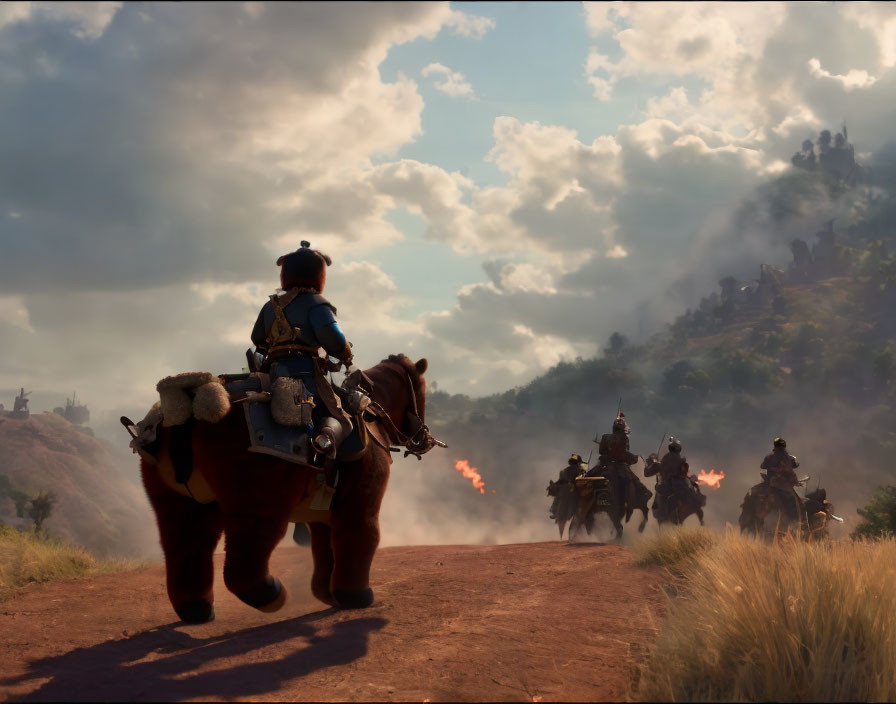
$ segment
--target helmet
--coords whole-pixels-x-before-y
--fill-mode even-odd
[[[577,454],[572,454],[567,462],[571,465],[575,465],[580,463],[583,462],[582,457]]]
[[[673,437],[670,437],[670,441],[667,449],[671,452],[679,452],[683,449],[680,441]]]
[[[332,263],[330,257],[323,253],[310,248],[310,242],[302,240],[300,249],[277,258],[276,264],[281,267],[280,277],[281,287],[285,290],[295,287],[306,287],[316,289],[320,294],[324,288],[326,277],[326,267]]]
[[[627,434],[631,432],[626,423],[624,413],[620,412],[617,417],[613,424],[612,428],[613,432],[623,432]]]
[[[773,442],[774,449],[786,449],[787,445],[784,439],[780,437],[776,437]]]

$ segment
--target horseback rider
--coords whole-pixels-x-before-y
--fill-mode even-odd
[[[597,465],[585,475],[588,476],[606,476],[610,478],[614,477],[621,483],[623,496],[628,485],[633,485],[638,495],[648,498],[652,494],[631,469],[631,465],[635,464],[640,458],[629,451],[629,436],[631,431],[626,422],[624,413],[619,411],[613,424],[611,433],[602,435],[599,444],[599,455]]]
[[[309,429],[314,451],[325,458],[334,459],[338,446],[352,430],[351,419],[342,409],[324,372],[337,370],[343,364],[350,368],[353,356],[352,349],[336,320],[336,308],[322,295],[326,279],[326,267],[331,264],[330,256],[310,248],[310,242],[302,241],[299,249],[278,258],[276,263],[280,268],[280,291],[271,296],[261,309],[252,331],[251,338],[257,353],[263,357],[260,370],[268,372],[272,386],[278,378],[286,377],[299,380],[311,397],[313,404]],[[333,363],[318,355],[321,349],[341,362]]]
[[[800,500],[794,488],[799,484],[799,480],[794,470],[800,465],[796,457],[788,453],[786,442],[782,437],[776,437],[773,442],[773,451],[763,459],[760,468],[767,471],[761,474],[764,484],[785,496],[789,499],[783,503],[795,517]],[[796,504],[791,500],[795,498]]]
[[[575,487],[575,479],[583,475],[587,468],[582,458],[577,454],[571,454],[567,465],[560,470],[559,477],[556,482],[551,481],[548,487],[548,494],[555,497],[549,510],[551,519],[556,520],[559,508],[568,506],[576,498]],[[565,514],[570,512],[564,510]]]
[[[794,470],[800,465],[796,457],[788,453],[786,442],[782,437],[776,437],[773,442],[773,452],[765,457],[760,466],[761,469],[767,470],[767,474],[762,475],[764,481],[773,487],[788,491],[800,483]]]
[[[685,457],[681,455],[682,447],[680,442],[674,437],[670,437],[670,441],[667,447],[668,451],[661,460],[657,459],[657,453],[652,453],[648,458],[644,472],[645,477],[658,475],[657,489],[654,504],[658,514],[664,518],[671,507],[671,499],[676,496],[685,500],[696,499],[688,473],[689,465]]]

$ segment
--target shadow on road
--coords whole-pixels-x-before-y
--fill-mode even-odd
[[[333,614],[335,610],[329,609],[278,622],[207,637],[195,637],[184,631],[181,623],[167,625],[121,640],[112,641],[31,662],[26,673],[17,677],[0,679],[0,686],[20,685],[35,679],[49,679],[34,692],[14,699],[18,701],[152,700],[169,701],[222,695],[229,699],[276,692],[285,682],[302,677],[322,668],[350,663],[366,654],[369,634],[387,624],[386,619],[366,617],[335,622],[326,635],[320,636],[314,622]],[[295,638],[307,640],[294,650],[282,645],[275,655],[254,652]],[[242,663],[196,673],[199,667],[226,658],[242,658]]]
[[[573,548],[585,548],[604,547],[609,544],[605,542],[584,542],[567,542],[564,547]]]

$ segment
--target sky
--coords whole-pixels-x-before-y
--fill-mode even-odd
[[[155,400],[157,380],[184,371],[240,372],[257,311],[278,285],[276,259],[306,239],[332,257],[326,292],[363,368],[395,352],[429,359],[428,380],[445,390],[479,396],[524,384],[561,360],[598,355],[612,331],[642,340],[712,290],[721,275],[754,276],[760,262],[786,263],[787,249],[756,231],[731,230],[732,214],[766,182],[785,172],[803,140],[846,123],[860,159],[891,140],[896,108],[896,7],[889,3],[114,3],[0,3],[0,389],[32,389],[33,410],[49,410],[73,391],[94,411],[141,413]]]

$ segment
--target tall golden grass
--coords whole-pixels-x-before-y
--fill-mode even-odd
[[[82,547],[68,544],[56,538],[36,534],[32,531],[19,531],[9,525],[0,525],[0,601],[8,600],[20,587],[35,582],[45,582],[53,579],[70,578],[129,569],[140,565],[135,562],[118,559],[99,559]]]
[[[637,564],[644,566],[664,566],[678,573],[697,556],[718,542],[719,534],[702,528],[662,526],[657,534],[645,537],[633,546]]]
[[[767,544],[741,536],[730,529],[709,548],[693,553],[693,559],[682,568],[685,588],[669,600],[667,614],[649,661],[642,669],[637,696],[645,701],[896,701],[896,541]]]

